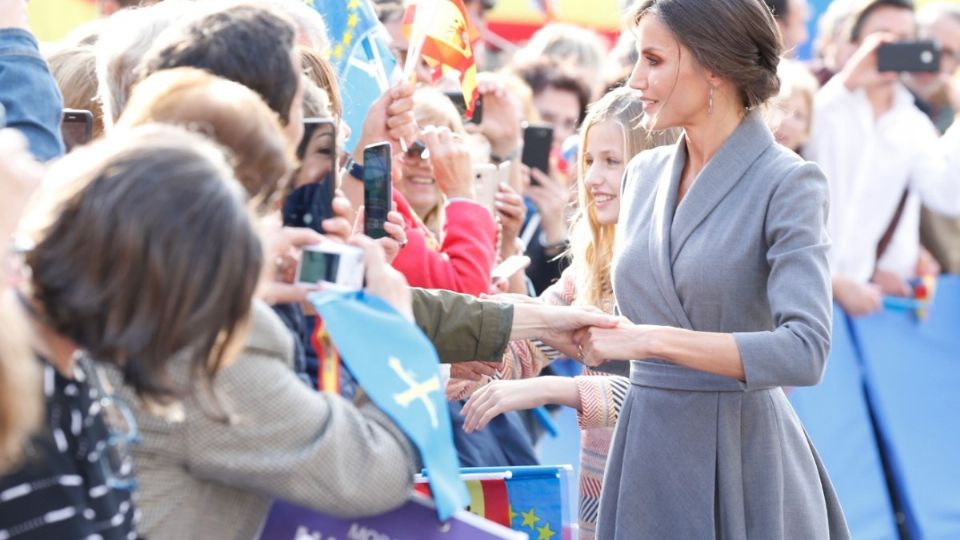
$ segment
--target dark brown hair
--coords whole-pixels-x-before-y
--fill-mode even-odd
[[[129,127],[151,123],[160,123],[178,125],[208,136],[230,151],[235,174],[250,196],[252,206],[259,214],[273,209],[276,201],[286,189],[295,161],[275,112],[271,110],[255,92],[242,85],[193,68],[177,68],[156,73],[137,84],[116,127]]]
[[[738,88],[744,108],[752,108],[762,104],[779,91],[777,69],[781,47],[779,31],[769,8],[759,0],[642,0],[635,9],[631,18],[635,25],[646,15],[655,15],[671,32],[677,40],[691,52],[702,67],[732,82]]]
[[[291,52],[294,48],[295,31],[291,22],[267,9],[248,5],[241,5],[204,16],[189,23],[181,31],[151,50],[141,64],[139,76],[144,78],[159,70],[180,67],[195,67],[241,84],[257,92],[286,125],[289,120],[289,112],[299,84],[300,75],[292,63]]]
[[[913,12],[915,8],[914,4],[912,0],[867,0],[860,3],[850,17],[850,24],[848,28],[847,38],[850,42],[857,43],[861,40],[863,27],[870,16],[879,9],[885,7],[889,7],[897,9],[904,9]]]
[[[514,72],[531,88],[534,97],[549,88],[571,92],[577,97],[580,107],[578,118],[578,126],[582,121],[586,114],[591,98],[591,89],[584,80],[583,76],[566,65],[548,57],[544,57],[535,61],[517,66]]]
[[[61,160],[51,171],[46,181],[59,187],[48,213],[53,219],[25,260],[32,271],[32,293],[42,309],[40,315],[53,330],[75,342],[98,360],[118,365],[126,381],[139,395],[163,401],[180,393],[167,380],[167,364],[180,352],[191,354],[193,371],[208,383],[226,360],[226,353],[244,333],[263,258],[261,247],[245,206],[245,196],[219,150],[202,137],[171,126],[145,126],[87,146]]]

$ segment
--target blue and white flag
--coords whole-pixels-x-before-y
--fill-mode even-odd
[[[439,368],[439,359],[432,344],[420,329],[380,298],[363,292],[341,292],[327,291],[310,295],[308,299],[318,312],[345,365],[375,404],[389,416],[417,447],[428,475],[439,518],[445,520],[469,505],[469,495],[459,473],[459,464],[453,440],[452,427]]]
[[[400,76],[396,60],[389,47],[390,36],[377,18],[368,0],[304,0],[322,15],[326,23],[331,41],[330,60],[336,70],[343,106],[343,118],[352,131],[346,149],[351,152],[357,143],[364,120],[372,104],[389,88],[390,82]]]

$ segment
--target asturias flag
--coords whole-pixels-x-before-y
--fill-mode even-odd
[[[304,0],[322,14],[327,25],[331,43],[330,59],[336,70],[343,103],[343,116],[351,131],[351,136],[347,143],[347,150],[352,151],[358,140],[364,120],[371,106],[389,87],[391,79],[398,74],[396,60],[389,47],[390,37],[377,18],[368,0]]]
[[[343,363],[377,406],[387,414],[418,448],[425,468],[429,473],[430,484],[440,519],[444,520],[467,507],[470,499],[459,472],[459,465],[453,439],[451,422],[440,375],[438,357],[432,344],[420,329],[380,298],[361,292],[327,292],[311,294],[308,299],[323,319],[324,324],[339,352]]]

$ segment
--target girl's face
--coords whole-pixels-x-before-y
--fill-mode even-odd
[[[636,29],[637,45],[640,55],[628,82],[628,87],[638,90],[644,105],[643,127],[649,130],[685,126],[707,113],[710,91],[710,85],[705,71],[695,60],[690,50],[683,46],[657,16],[649,14],[641,19]]]
[[[622,127],[613,120],[605,120],[590,126],[587,132],[585,148],[583,156],[583,167],[585,172],[583,180],[588,195],[587,202],[594,205],[598,222],[602,225],[615,224],[619,216],[621,183],[625,168],[624,151],[624,136]]]
[[[312,183],[323,182],[327,175],[336,170],[336,141],[332,126],[324,124],[316,127],[312,132],[301,160],[301,166],[296,175],[294,188]]]
[[[798,151],[807,141],[810,128],[811,114],[809,103],[801,94],[796,93],[778,103],[780,117],[780,121],[775,131],[775,135],[777,142],[794,151]]]

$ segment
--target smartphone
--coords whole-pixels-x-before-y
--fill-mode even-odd
[[[321,225],[324,220],[333,217],[332,203],[337,185],[336,177],[337,165],[336,126],[332,120],[326,119],[309,118],[304,120],[304,134],[297,149],[297,155],[300,165],[295,174],[295,189],[285,197],[282,212],[284,226],[311,228],[323,234]]]
[[[523,148],[521,162],[531,168],[535,168],[540,170],[545,174],[549,174],[549,157],[553,140],[553,129],[551,125],[547,124],[526,124],[523,128]],[[531,182],[535,185],[539,184],[534,178]]]
[[[512,255],[504,260],[491,270],[491,280],[494,281],[498,279],[506,280],[516,273],[523,270],[529,266],[531,260],[528,256],[522,255]]]
[[[300,263],[297,268],[295,282],[297,286],[313,288],[319,285],[325,288],[339,290],[358,290],[362,288],[364,276],[364,254],[363,250],[355,246],[330,242],[308,246],[303,249]]]
[[[940,68],[940,60],[941,52],[939,46],[935,41],[905,41],[883,44],[877,50],[877,64],[879,72],[938,72]]]
[[[500,180],[500,176],[497,167],[492,164],[479,163],[473,165],[473,172],[477,202],[489,208],[496,214],[494,202]]]
[[[87,144],[92,139],[93,120],[93,116],[91,112],[87,110],[71,109],[64,109],[62,115],[61,128],[62,136],[67,153],[75,147]]]
[[[384,227],[388,214],[392,207],[391,149],[390,144],[384,142],[370,145],[364,148],[363,156],[364,178],[364,231],[367,236],[375,239],[387,236]]]
[[[483,109],[483,102],[482,95],[478,96],[474,108],[473,113],[470,117],[466,116],[466,101],[461,91],[447,91],[443,93],[450,99],[459,111],[462,119],[466,122],[476,124],[482,123]]]

